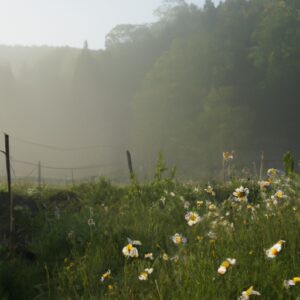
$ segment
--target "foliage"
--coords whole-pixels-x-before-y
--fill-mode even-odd
[[[97,51],[88,49],[86,41],[83,49],[35,47],[31,48],[0,46],[0,57],[5,63],[0,64],[1,98],[7,110],[3,117],[6,127],[14,128],[15,120],[19,118],[19,110],[35,123],[41,123],[44,137],[58,131],[72,144],[86,142],[85,135],[94,136],[104,145],[116,145],[114,151],[109,148],[99,149],[99,155],[106,158],[109,163],[116,163],[123,144],[133,151],[138,170],[137,175],[145,177],[152,173],[157,155],[162,150],[168,163],[177,165],[179,177],[186,179],[213,176],[220,163],[218,154],[224,150],[235,150],[247,164],[257,159],[257,149],[264,149],[267,159],[280,161],[282,152],[289,149],[296,154],[300,150],[298,141],[299,121],[298,115],[300,34],[299,29],[299,0],[228,0],[216,5],[210,0],[201,8],[181,0],[163,2],[156,12],[159,19],[155,23],[139,25],[131,24],[119,24],[106,36],[106,49]],[[35,154],[28,154],[28,161],[35,161]],[[33,128],[25,124],[25,131],[33,132]],[[15,115],[14,120],[7,119],[9,115]],[[37,141],[40,132],[34,131]]]

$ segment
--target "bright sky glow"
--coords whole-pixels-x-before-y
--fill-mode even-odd
[[[162,0],[72,0],[0,0],[0,44],[13,45],[38,45],[82,47],[84,40],[88,40],[90,48],[95,49],[103,48],[105,36],[115,25],[125,23],[131,23],[136,24],[154,21],[153,11],[161,4]],[[201,7],[206,0],[192,0],[187,2],[196,4]]]

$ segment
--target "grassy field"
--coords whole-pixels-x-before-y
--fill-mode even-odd
[[[174,175],[162,174],[163,168],[158,167],[154,180],[140,185],[134,180],[129,186],[115,186],[105,179],[92,183],[74,186],[64,190],[46,187],[40,190],[24,186],[14,186],[16,231],[15,251],[10,254],[5,243],[5,235],[8,226],[6,192],[1,192],[1,225],[2,241],[0,251],[0,299],[238,299],[244,293],[243,299],[297,299],[300,295],[300,285],[295,277],[300,276],[300,222],[299,179],[297,175],[287,176],[274,170],[265,176],[266,183],[253,178],[233,177],[225,183],[212,182],[203,184],[178,182]],[[250,295],[252,285],[262,296]],[[270,248],[278,242],[277,246]]]

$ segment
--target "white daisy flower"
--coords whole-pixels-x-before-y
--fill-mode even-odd
[[[239,300],[247,300],[249,299],[251,295],[255,295],[260,296],[261,294],[257,291],[254,290],[252,285],[250,288],[245,291],[243,291],[241,295],[238,299]]]
[[[286,196],[282,190],[279,190],[272,196],[271,197],[273,200],[277,198],[278,199],[280,199],[287,198],[287,194]]]
[[[171,237],[171,238],[174,243],[174,244],[178,245],[180,244],[184,244],[188,241],[187,240],[182,234],[176,233]]]
[[[290,288],[290,286],[295,286],[297,282],[298,284],[300,281],[300,277],[294,277],[293,279],[289,280],[284,280],[283,285],[286,289]]]
[[[270,248],[271,249],[266,250],[266,254],[268,258],[275,258],[280,251],[282,250],[282,246],[285,242],[284,240],[280,240],[275,244]]]
[[[202,219],[198,214],[197,212],[193,212],[192,211],[188,212],[185,216],[185,219],[187,222],[189,226],[191,226],[200,222]]]
[[[144,281],[148,280],[148,276],[153,272],[153,268],[147,268],[145,269],[144,270],[144,271],[140,273],[139,277],[138,275],[139,280]]]
[[[125,246],[122,250],[122,251],[124,255],[124,256],[128,257],[137,258],[139,255],[138,251],[136,247],[135,246],[134,248],[132,243],[129,243],[129,244]]]
[[[102,275],[100,280],[102,281],[100,282],[103,282],[108,279],[109,279],[111,274],[111,270],[110,269]]]
[[[248,201],[247,197],[249,193],[249,189],[247,188],[242,187],[244,186],[240,186],[238,189],[237,187],[233,193],[233,195],[237,201],[242,202],[246,202]]]
[[[236,259],[232,258],[227,258],[220,266],[218,269],[218,272],[220,275],[224,275],[227,271],[228,268],[233,265],[236,264]]]
[[[279,174],[281,172],[279,170],[274,168],[271,168],[267,170],[267,174],[269,177],[273,177]]]
[[[213,196],[217,195],[216,194],[213,189],[209,184],[208,187],[205,189],[204,189],[207,193],[212,195]]]
[[[154,260],[153,253],[147,253],[143,256],[147,259]]]

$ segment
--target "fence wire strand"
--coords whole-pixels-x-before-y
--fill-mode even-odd
[[[10,142],[20,144],[15,147],[13,147],[13,153],[10,157],[12,174],[14,180],[28,180],[37,181],[42,180],[43,182],[50,181],[52,182],[57,181],[63,182],[72,181],[90,180],[102,176],[108,177],[108,178],[127,181],[128,179],[125,174],[126,164],[124,154],[124,161],[121,161],[121,151],[129,148],[124,144],[119,144],[109,145],[99,144],[75,147],[64,147],[36,142],[11,135],[8,134]],[[72,160],[68,159],[74,156],[73,162],[79,161],[81,157],[76,154],[76,151],[85,151],[101,149],[102,148],[113,149],[120,152],[116,163],[109,158],[105,161],[109,163],[92,162],[98,160],[99,154],[92,155],[87,152],[83,157],[86,162],[91,161],[87,164],[72,165]],[[49,156],[46,151],[39,150],[38,148],[54,151],[68,152],[67,157],[69,162],[67,166],[56,164],[54,163],[58,160],[53,160],[53,155]],[[19,153],[18,149],[23,146],[21,144],[25,144],[33,146],[32,151],[30,152],[31,160],[21,159],[17,154],[15,157],[14,153]],[[44,157],[44,163],[39,163],[40,159],[36,162],[31,161],[38,156]],[[62,157],[66,156],[62,153],[61,161],[65,161]],[[68,153],[74,150],[74,155]],[[42,178],[39,179],[40,174],[42,174]],[[25,150],[21,153],[27,153]],[[5,151],[0,150],[1,151],[5,154]],[[76,160],[76,155],[79,159]],[[104,156],[102,160],[105,160]]]
[[[125,149],[129,146],[124,144],[106,145],[102,144],[90,145],[78,147],[61,147],[39,143],[20,138],[14,136],[10,136],[10,138],[16,141],[24,143],[30,145],[36,146],[50,150],[61,151],[76,151],[93,149],[102,148],[109,148],[114,149],[117,147],[121,147]]]

